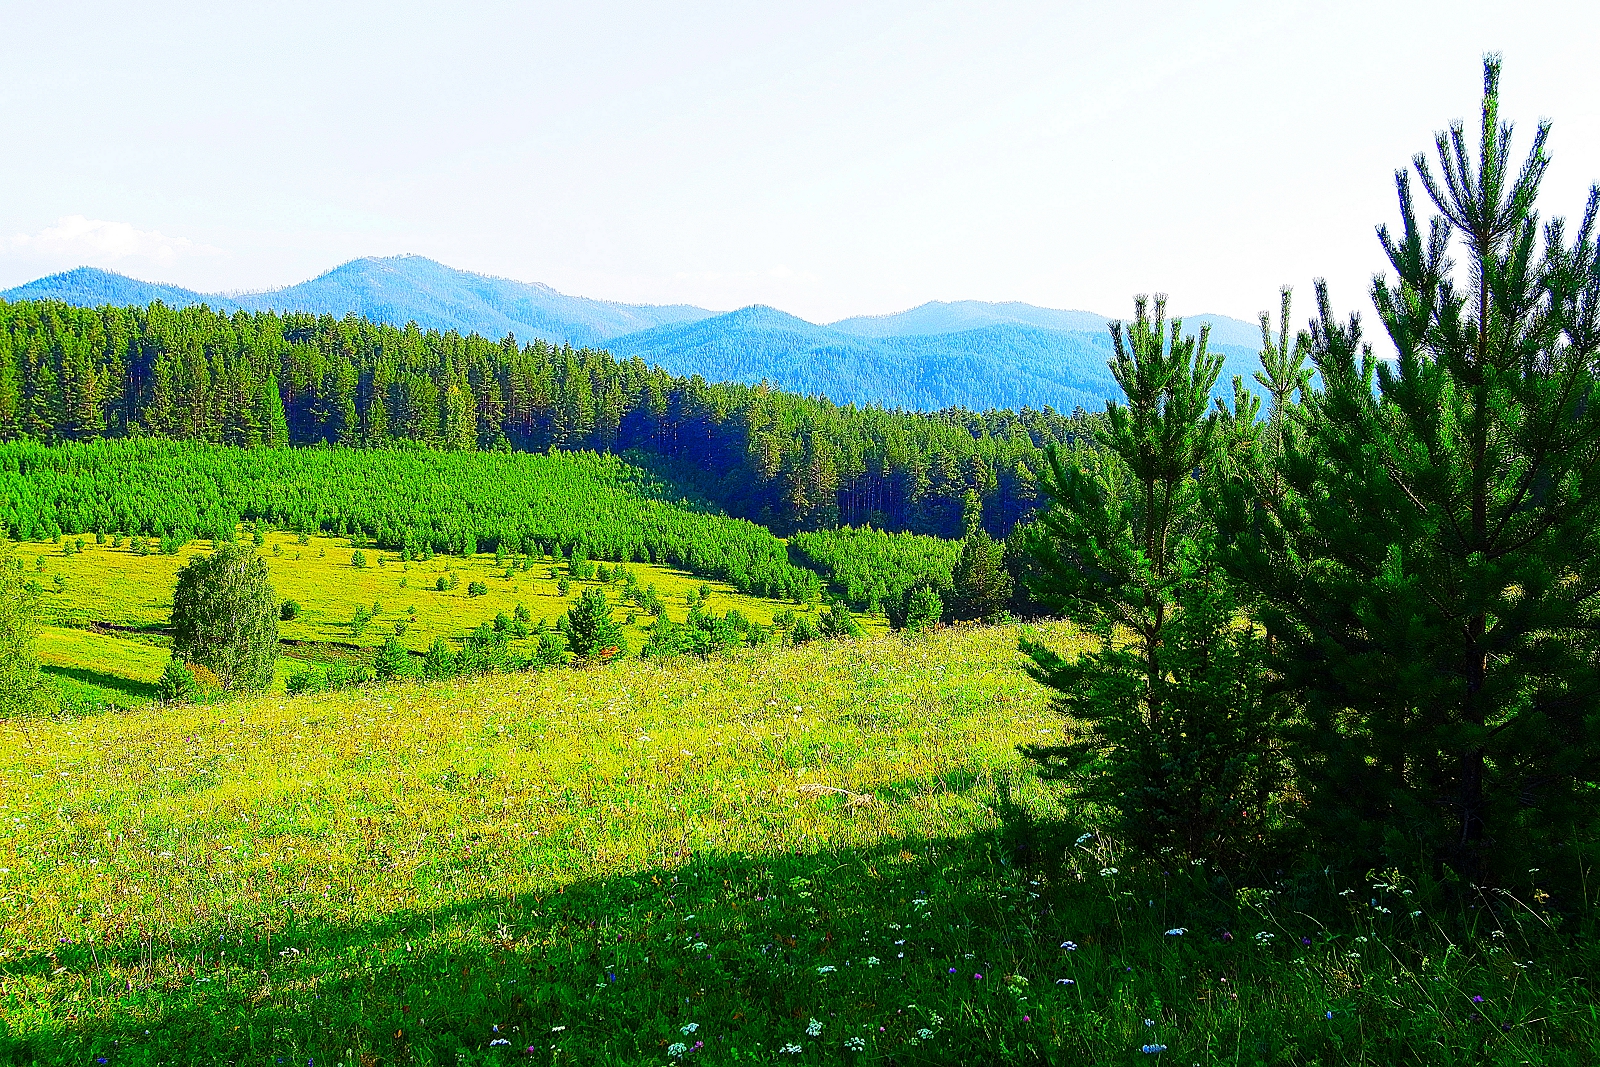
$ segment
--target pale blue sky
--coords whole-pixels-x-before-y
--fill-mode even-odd
[[[820,321],[950,299],[1017,300],[1121,314],[1135,291],[1168,290],[1175,309],[1254,317],[1283,281],[1297,284],[1308,312],[1310,277],[1328,275],[1341,306],[1365,308],[1367,277],[1381,265],[1372,226],[1395,217],[1391,174],[1452,118],[1475,115],[1482,51],[1505,53],[1504,107],[1526,141],[1538,116],[1556,119],[1545,211],[1576,215],[1600,168],[1600,5],[1544,2],[1136,3],[448,3],[119,4],[0,0],[7,50],[0,72],[0,288],[83,262],[207,290],[291,284],[355,256],[407,252],[592,297],[725,308],[762,302]]]

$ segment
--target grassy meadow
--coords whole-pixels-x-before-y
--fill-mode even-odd
[[[1016,627],[999,626],[745,651],[729,658],[505,675],[438,685],[407,683],[289,699],[280,696],[7,725],[0,763],[0,1063],[250,1063],[326,1065],[548,1063],[1586,1063],[1600,1051],[1589,948],[1538,905],[1483,914],[1476,928],[1426,913],[1397,880],[1236,891],[1199,870],[1117,853],[1087,827],[1068,826],[1014,751],[1016,744],[1060,729],[1043,691],[1018,668]]]
[[[401,561],[397,555],[340,538],[265,532],[259,550],[280,600],[294,599],[302,608],[297,618],[279,624],[284,642],[277,686],[306,663],[356,655],[394,635],[403,647],[419,653],[438,636],[457,642],[478,625],[525,605],[534,621],[552,624],[592,581],[570,580],[564,560],[543,557],[522,570],[523,557],[497,564],[492,554],[463,557],[439,555],[430,560]],[[177,571],[191,559],[214,550],[212,541],[195,541],[172,555],[137,553],[128,542],[116,547],[86,538],[82,551],[64,552],[77,538],[60,543],[27,541],[16,545],[17,555],[43,590],[46,613],[56,624],[44,627],[38,646],[44,668],[58,680],[65,707],[82,711],[108,706],[130,707],[151,701],[168,654],[163,630],[169,619]],[[640,588],[654,585],[672,619],[687,618],[687,594],[708,587],[707,610],[719,613],[735,608],[754,621],[769,625],[776,612],[807,609],[738,592],[730,585],[658,565],[631,563]],[[622,600],[620,584],[607,588],[633,651],[643,646],[653,617]],[[375,604],[383,608],[358,631],[351,624],[358,610],[370,611]],[[868,632],[888,629],[881,615],[858,620]],[[512,642],[519,654],[528,652],[537,639]],[[438,590],[438,579],[454,577],[454,588]],[[562,596],[557,582],[569,577],[569,594]],[[484,594],[469,595],[471,584],[482,583]],[[351,563],[359,549],[366,566]]]

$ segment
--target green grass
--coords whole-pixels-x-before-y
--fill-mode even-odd
[[[666,1063],[679,1042],[687,1063],[1589,1063],[1600,1049],[1589,938],[1541,908],[1482,910],[1476,931],[1447,916],[1410,915],[1399,883],[1305,885],[1241,892],[1050,822],[1061,813],[1015,755],[1016,743],[1059,729],[1044,693],[1018,669],[1014,627],[992,627],[752,651],[712,662],[642,663],[193,707],[162,707],[6,731],[0,754],[0,1062],[293,1064]]]
[[[492,554],[403,562],[394,554],[364,546],[365,567],[352,565],[356,545],[347,539],[312,535],[303,545],[293,533],[271,532],[260,547],[279,600],[295,599],[303,609],[297,619],[279,624],[286,657],[314,662],[375,647],[392,635],[407,649],[422,652],[436,636],[456,642],[477,626],[524,604],[534,621],[553,623],[591,582],[571,580],[567,597],[560,594],[557,580],[568,575],[565,562],[546,558],[508,576]],[[65,706],[79,710],[112,705],[126,707],[150,701],[168,654],[159,633],[169,620],[177,571],[192,558],[212,551],[212,542],[194,542],[173,555],[139,555],[126,544],[117,548],[87,542],[83,551],[68,555],[54,542],[22,542],[16,554],[42,588],[46,615],[69,625],[46,627],[40,643],[41,660],[62,687]],[[703,586],[712,590],[707,609],[720,613],[735,608],[759,623],[770,624],[775,613],[797,607],[740,593],[730,585],[664,567],[629,563],[641,588],[654,584],[671,617],[681,622],[688,614],[686,594]],[[623,627],[635,652],[645,644],[652,616],[621,602],[622,586],[607,586],[619,624],[633,611],[637,621]],[[384,608],[357,636],[350,624],[357,611],[378,603]],[[869,632],[888,628],[883,616],[861,618]],[[437,579],[455,575],[456,588],[438,591]],[[512,642],[518,653],[528,654],[534,642]],[[468,595],[474,581],[484,584],[485,595]],[[291,670],[279,667],[279,688]]]

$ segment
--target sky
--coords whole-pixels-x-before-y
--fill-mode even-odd
[[[1600,4],[1539,2],[1091,3],[656,2],[514,3],[34,3],[0,0],[9,45],[0,73],[0,288],[84,264],[212,292],[291,285],[357,256],[408,253],[595,298],[725,309],[767,303],[816,322],[896,311],[932,300],[1007,300],[1124,315],[1135,293],[1167,291],[1173,310],[1255,317],[1287,282],[1300,293],[1297,321],[1310,314],[1310,279],[1326,276],[1341,310],[1367,310],[1370,276],[1384,265],[1373,227],[1396,219],[1393,174],[1453,119],[1476,120],[1484,51],[1504,54],[1503,107],[1524,149],[1539,117],[1555,119],[1543,212],[1577,216],[1600,167]]]

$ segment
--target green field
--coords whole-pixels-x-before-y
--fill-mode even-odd
[[[0,764],[0,1061],[13,1062],[414,1064],[501,1063],[797,1063],[1157,1062],[1141,1048],[1165,1044],[1170,1063],[1587,1063],[1600,1051],[1585,950],[1558,952],[1541,916],[1487,919],[1474,932],[1403,911],[1401,885],[1323,886],[1328,903],[1308,913],[1303,887],[1241,892],[1064,830],[1042,839],[1029,820],[1056,812],[1013,748],[1060,727],[1041,690],[1017,668],[1013,626],[745,651],[730,658],[500,676],[444,685],[402,684],[303,698],[167,707],[7,729]]]
[[[567,576],[567,562],[552,558],[536,558],[529,570],[497,563],[493,554],[402,562],[396,554],[364,546],[365,567],[351,564],[357,543],[341,538],[275,532],[265,533],[260,548],[279,599],[295,599],[303,610],[296,619],[279,624],[284,643],[277,684],[305,662],[357,655],[394,635],[403,647],[420,653],[436,636],[457,642],[476,627],[524,604],[535,621],[552,625],[584,588],[599,582],[570,580],[568,596],[560,595],[558,581]],[[211,541],[192,542],[173,555],[136,553],[128,543],[116,548],[86,537],[83,551],[68,554],[55,542],[23,542],[15,546],[31,577],[42,586],[46,616],[56,623],[45,628],[38,645],[43,664],[58,681],[68,708],[139,705],[150,700],[168,655],[162,630],[169,618],[177,571],[190,559],[213,550]],[[751,620],[770,625],[776,612],[808,608],[740,593],[730,585],[657,565],[628,563],[641,589],[654,584],[670,617],[680,622],[688,616],[687,595],[704,587],[712,591],[706,609],[720,614],[735,608]],[[620,584],[606,587],[635,652],[646,641],[652,616],[622,601]],[[384,608],[356,634],[351,623],[358,609],[370,610],[375,603]],[[871,632],[888,628],[882,616],[863,616],[860,623]],[[438,578],[457,576],[455,589],[437,590]],[[512,642],[518,652],[531,651],[533,640]],[[474,581],[486,587],[482,596],[468,594]]]

